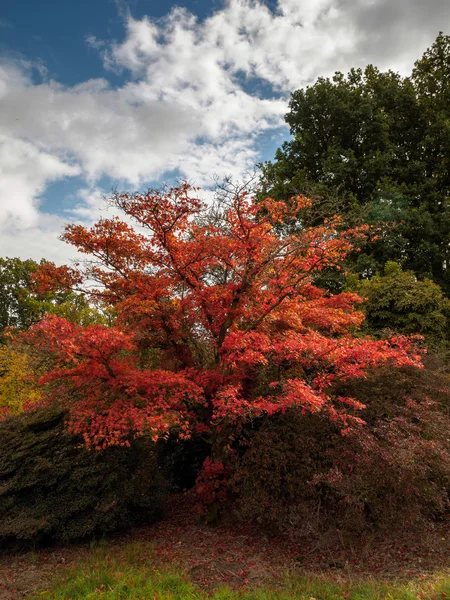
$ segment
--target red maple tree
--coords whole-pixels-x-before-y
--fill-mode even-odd
[[[50,399],[65,399],[71,406],[70,427],[95,448],[127,443],[131,435],[149,433],[156,439],[174,430],[183,438],[195,431],[213,436],[225,424],[232,426],[264,414],[271,415],[293,406],[303,411],[324,411],[347,427],[358,421],[357,412],[362,405],[350,398],[336,397],[332,390],[336,379],[364,377],[366,369],[390,362],[395,365],[421,365],[412,339],[398,337],[387,340],[375,340],[356,334],[364,316],[356,308],[361,298],[350,292],[331,295],[313,284],[316,277],[323,268],[338,267],[356,241],[367,233],[364,228],[343,231],[339,217],[314,227],[303,226],[297,216],[311,204],[300,196],[287,203],[267,199],[259,203],[244,192],[217,205],[204,205],[187,184],[167,191],[116,195],[111,200],[128,218],[101,219],[91,228],[69,224],[62,238],[90,258],[79,268],[43,266],[36,279],[42,290],[55,287],[83,288],[93,298],[115,308],[115,326],[80,326],[49,315],[27,333],[28,340],[49,356],[51,367],[42,381]]]

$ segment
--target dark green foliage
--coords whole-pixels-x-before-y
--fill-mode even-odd
[[[32,274],[38,268],[38,264],[31,259],[23,261],[17,258],[0,258],[0,333],[7,327],[16,327],[20,329],[26,328],[39,320],[43,314],[40,303],[36,301],[30,291]]]
[[[64,427],[65,413],[58,408],[48,408],[14,417],[0,423],[0,543],[5,546],[73,540],[109,532],[141,522],[152,522],[161,516],[165,488],[157,466],[154,444],[144,439],[132,443],[130,448],[110,448],[105,451],[88,451],[79,440],[68,434]]]
[[[369,280],[361,280],[354,288],[365,300],[363,307],[366,317],[366,326],[371,334],[376,334],[387,329],[404,334],[419,334],[424,335],[429,343],[442,343],[447,340],[450,329],[450,302],[444,295],[440,287],[429,279],[419,281],[412,271],[403,271],[397,263],[389,262],[385,266],[384,275],[378,275]]]
[[[391,71],[384,73],[370,65],[364,70],[351,70],[346,77],[339,72],[331,79],[320,78],[313,86],[293,92],[286,120],[290,127],[292,138],[277,151],[275,161],[263,165],[263,193],[284,200],[296,192],[322,198],[323,216],[338,212],[345,214],[349,222],[368,222],[380,226],[379,239],[365,248],[360,257],[353,261],[354,271],[370,275],[381,269],[388,260],[395,260],[422,277],[430,277],[448,292],[450,288],[449,250],[450,244],[450,164],[448,152],[450,144],[450,37],[440,34],[433,45],[417,63],[411,77],[405,79]]]
[[[241,518],[267,526],[283,527],[290,517],[292,512],[314,511],[317,499],[316,490],[310,485],[315,472],[322,472],[328,465],[325,454],[328,447],[339,433],[337,427],[333,430],[324,418],[301,415],[300,411],[291,410],[285,415],[278,416],[265,420],[261,428],[250,438],[249,447],[241,459],[231,484],[236,496],[238,513]]]
[[[39,268],[39,264],[31,259],[23,260],[16,258],[0,258],[0,343],[4,338],[4,330],[8,327],[25,330],[37,322],[47,313],[55,314],[66,318],[70,321],[87,325],[98,322],[107,322],[107,317],[92,307],[85,296],[75,293],[62,290],[40,294],[34,289],[33,280],[33,275]]]

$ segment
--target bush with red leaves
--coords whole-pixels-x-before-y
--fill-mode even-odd
[[[387,370],[370,376],[367,380],[349,383],[345,391],[365,402],[366,408],[360,412],[367,424],[354,428],[344,437],[339,429],[319,414],[301,414],[297,411],[289,411],[285,415],[267,419],[251,437],[250,447],[241,459],[231,483],[237,498],[237,510],[241,517],[300,536],[336,528],[351,533],[369,528],[421,527],[428,522],[448,516],[450,505],[450,420],[448,412],[450,393],[446,376],[429,370]],[[409,399],[401,391],[409,393]]]

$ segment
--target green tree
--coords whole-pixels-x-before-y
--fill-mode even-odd
[[[372,279],[360,281],[356,287],[359,294],[365,298],[364,307],[368,328],[374,333],[389,329],[404,334],[418,334],[425,335],[429,343],[442,343],[448,339],[450,324],[450,300],[445,297],[440,287],[429,279],[419,280],[412,271],[403,271],[397,263],[388,262],[385,267],[383,275],[376,275]]]
[[[32,275],[38,268],[39,264],[30,259],[23,261],[18,258],[0,258],[0,330],[2,331],[7,327],[13,327],[21,329],[25,329],[40,319],[43,313],[42,312],[41,300],[34,295],[31,291],[31,279]]]
[[[85,325],[108,321],[108,316],[90,305],[86,298],[82,295],[71,292],[54,290],[50,292],[39,293],[33,284],[33,275],[39,267],[38,263],[30,259],[24,260],[17,258],[0,258],[0,342],[3,338],[3,332],[8,327],[24,330],[40,320],[45,313],[55,314],[71,321]]]
[[[284,200],[295,192],[322,198],[323,215],[337,210],[346,214],[348,222],[365,221],[379,226],[379,238],[365,250],[354,264],[355,270],[370,275],[390,260],[399,261],[405,268],[414,270],[420,277],[429,277],[450,291],[450,164],[448,152],[450,145],[450,37],[440,34],[433,45],[416,64],[411,77],[404,78],[392,71],[382,72],[370,64],[365,70],[353,69],[345,76],[339,72],[331,79],[320,78],[314,85],[293,92],[286,118],[292,137],[278,149],[274,161],[262,165],[262,193]]]

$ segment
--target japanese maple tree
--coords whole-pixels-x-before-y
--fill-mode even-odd
[[[69,224],[62,238],[88,257],[80,268],[42,266],[35,280],[42,291],[53,288],[80,289],[97,300],[115,308],[115,326],[73,324],[57,316],[48,316],[28,331],[27,340],[48,356],[51,367],[42,380],[48,398],[68,402],[71,408],[70,428],[84,436],[87,444],[99,448],[114,444],[126,444],[131,435],[151,434],[155,439],[174,431],[184,438],[196,431],[213,437],[221,427],[242,423],[259,415],[271,415],[293,406],[303,411],[326,411],[330,418],[342,422],[343,429],[358,421],[357,412],[362,405],[351,398],[334,396],[332,387],[336,380],[363,377],[366,370],[389,362],[397,366],[421,364],[412,339],[401,337],[378,341],[356,334],[364,316],[356,309],[361,299],[354,293],[329,294],[314,285],[314,279],[323,268],[339,267],[346,254],[366,232],[364,228],[343,231],[338,217],[315,227],[302,227],[299,212],[308,209],[309,201],[299,196],[288,203],[268,199],[258,203],[245,193],[208,206],[195,197],[196,190],[184,185],[167,191],[116,195],[110,200],[127,218],[100,219],[92,228]]]

